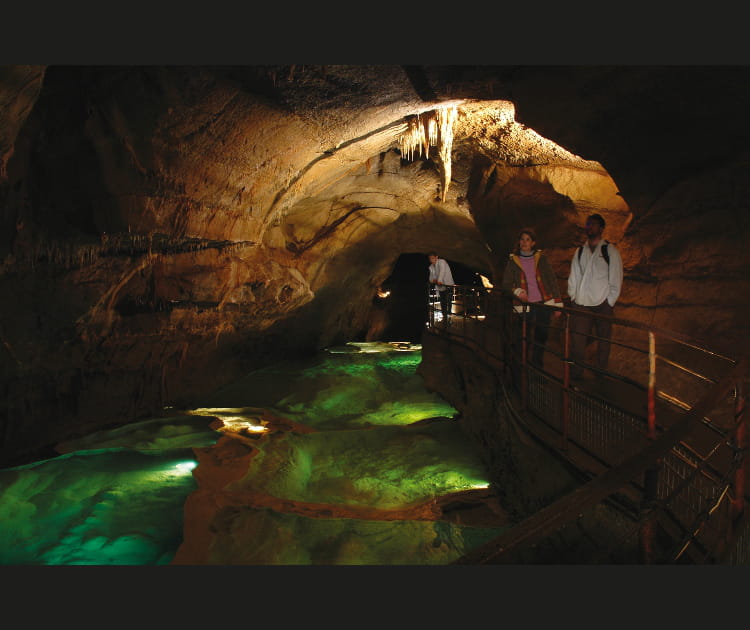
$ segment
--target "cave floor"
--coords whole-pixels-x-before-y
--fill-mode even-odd
[[[259,370],[215,395],[208,407],[193,411],[220,418],[217,427],[229,438],[201,454],[195,473],[200,489],[186,507],[186,517],[194,526],[174,559],[177,564],[449,564],[477,544],[494,537],[509,525],[507,516],[490,488],[486,469],[474,447],[455,420],[455,410],[434,393],[427,392],[415,371],[420,359],[419,348],[372,342],[331,349],[325,354],[305,362]],[[292,368],[296,379],[279,378],[280,372]],[[243,462],[230,472],[237,459]]]

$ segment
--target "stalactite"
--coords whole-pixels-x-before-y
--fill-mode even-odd
[[[429,144],[433,145],[437,145],[439,141],[438,132],[438,125],[434,117],[430,117],[428,120],[428,132]]]
[[[429,158],[429,147],[432,142],[432,129],[434,126],[434,119],[429,115],[423,118],[422,123],[422,127],[421,138],[424,150],[424,155],[426,159]]]
[[[457,117],[457,107],[450,107],[438,110],[438,117],[440,128],[440,133],[439,154],[441,158],[443,166],[443,184],[442,188],[441,201],[445,202],[447,191],[451,178],[451,156],[453,140],[453,126]]]

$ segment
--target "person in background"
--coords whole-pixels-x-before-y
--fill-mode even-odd
[[[563,307],[560,288],[556,277],[547,258],[541,250],[536,248],[536,234],[531,228],[523,228],[518,235],[518,249],[510,254],[509,259],[504,270],[501,288],[511,293],[522,303],[544,304],[550,306]],[[544,308],[525,308],[523,304],[518,304],[513,308],[527,321],[527,333],[533,329],[533,343],[528,343],[527,347],[530,351],[530,363],[542,369],[544,348],[548,338],[551,318],[557,319],[562,311]]]
[[[568,281],[568,294],[572,300],[571,307],[581,313],[571,318],[570,341],[570,357],[574,362],[570,370],[570,375],[573,380],[581,380],[583,376],[583,368],[579,365],[583,361],[588,337],[593,329],[598,339],[597,346],[596,365],[599,369],[606,370],[609,358],[612,327],[611,321],[587,316],[584,314],[591,313],[613,317],[615,304],[620,294],[623,280],[623,268],[621,256],[617,249],[603,238],[603,232],[606,224],[604,218],[598,213],[587,217],[585,228],[587,239],[586,243],[577,249],[573,256]]]
[[[450,307],[452,303],[452,286],[455,284],[449,264],[445,259],[438,257],[437,253],[433,251],[428,253],[429,264],[429,283],[435,286],[437,290],[441,307],[441,311],[444,324],[448,325],[449,321]]]

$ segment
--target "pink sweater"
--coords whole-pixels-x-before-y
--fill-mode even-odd
[[[528,301],[534,303],[542,301],[542,296],[537,283],[534,258],[533,256],[519,256],[527,282],[527,287]]]

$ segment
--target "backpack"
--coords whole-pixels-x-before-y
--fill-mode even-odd
[[[605,239],[601,249],[602,255],[609,266],[610,259],[609,261],[608,246],[609,242]],[[583,249],[583,245],[579,246],[578,253],[578,257],[579,263]]]

